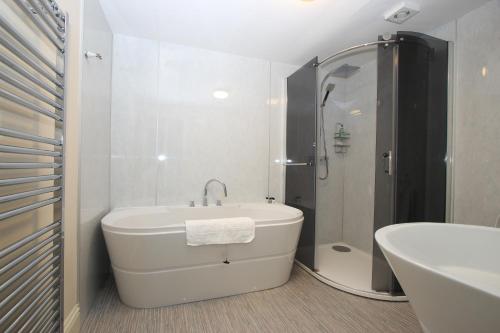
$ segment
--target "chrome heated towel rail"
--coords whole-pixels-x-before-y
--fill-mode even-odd
[[[64,139],[66,37],[67,17],[53,0],[6,0],[0,2],[0,332],[63,332],[63,219]]]

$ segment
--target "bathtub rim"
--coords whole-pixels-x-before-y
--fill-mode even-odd
[[[482,287],[469,281],[462,279],[444,271],[437,267],[425,263],[421,260],[407,254],[393,246],[391,242],[388,238],[389,234],[396,232],[400,229],[414,228],[417,227],[433,226],[433,227],[480,230],[491,232],[495,232],[500,234],[500,229],[484,226],[469,225],[465,224],[444,223],[422,222],[412,222],[414,223],[395,224],[384,227],[376,231],[375,238],[383,252],[395,257],[428,273],[437,275],[444,278],[492,297],[500,298],[500,292],[497,293],[489,288]],[[392,263],[388,260],[389,264],[392,269]],[[396,270],[393,270],[397,276]]]
[[[185,226],[184,222],[172,224],[153,227],[126,227],[112,224],[120,219],[132,216],[137,216],[144,215],[139,212],[150,211],[150,214],[155,214],[168,213],[168,209],[195,209],[199,210],[209,208],[214,209],[218,209],[239,207],[243,208],[262,207],[268,207],[267,205],[274,207],[270,209],[279,209],[288,211],[287,216],[281,218],[255,219],[256,228],[277,225],[286,225],[298,223],[302,223],[304,219],[302,211],[293,207],[278,203],[269,204],[265,203],[232,203],[221,206],[205,206],[190,207],[182,205],[162,206],[149,206],[127,207],[121,207],[112,209],[108,214],[101,218],[101,227],[104,232],[108,232],[120,234],[138,234],[143,235],[154,234],[185,233]],[[130,215],[124,213],[134,213]]]

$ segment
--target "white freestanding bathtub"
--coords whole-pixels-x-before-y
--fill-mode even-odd
[[[467,225],[436,223],[408,223],[388,226],[377,231],[375,237],[409,299],[425,331],[429,333],[479,333],[500,332],[500,229]]]
[[[303,219],[302,211],[284,205],[276,204],[238,204],[219,207],[156,207],[115,209],[102,219],[102,227],[120,297],[125,304],[139,308],[149,308],[209,299],[277,287],[287,282],[292,268]],[[227,217],[250,217],[256,221],[255,239],[247,244],[211,245],[193,247],[186,245],[185,220],[221,218]]]

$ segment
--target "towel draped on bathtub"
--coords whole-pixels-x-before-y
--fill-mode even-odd
[[[248,217],[236,217],[232,218],[209,219],[189,220],[185,220],[186,232],[186,240],[188,246],[215,245],[220,244],[250,243],[255,237],[255,221]]]

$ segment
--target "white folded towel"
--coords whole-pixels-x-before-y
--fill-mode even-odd
[[[218,244],[249,243],[255,238],[255,223],[253,219],[246,217],[237,217],[233,218],[210,219],[200,220],[185,220],[187,245],[194,246]]]

